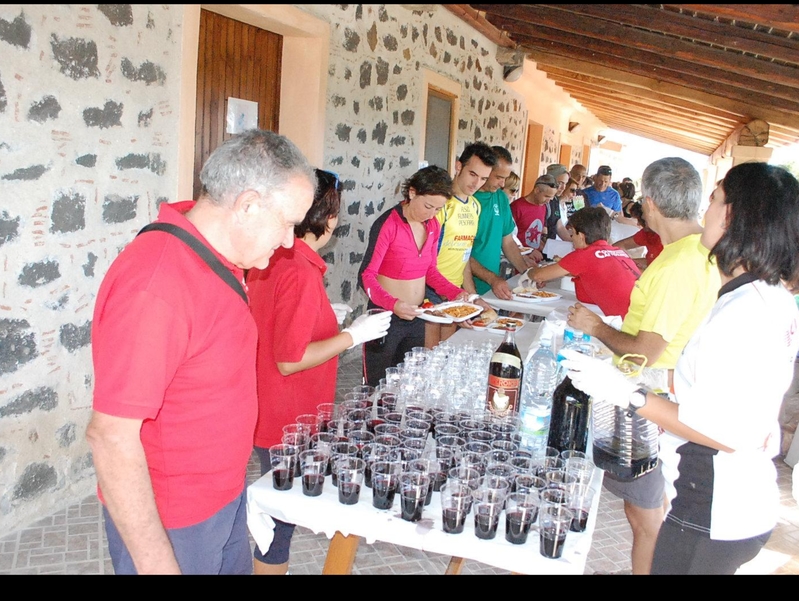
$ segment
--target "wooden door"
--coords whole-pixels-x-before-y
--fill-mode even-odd
[[[278,127],[282,52],[282,36],[203,9],[201,13],[198,60],[194,170],[194,199],[198,197],[201,191],[199,176],[202,166],[212,151],[220,144],[233,136],[225,131],[227,107],[227,99],[231,97],[258,103],[258,124],[260,128],[277,132]]]
[[[539,173],[543,135],[543,125],[529,121],[526,141],[525,160],[523,170],[521,177],[522,183],[519,196],[528,194],[533,188],[536,181],[540,174]]]

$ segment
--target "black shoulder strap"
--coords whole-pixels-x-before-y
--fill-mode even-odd
[[[172,224],[164,223],[151,223],[140,230],[137,235],[150,231],[162,231],[173,235],[180,239],[190,247],[205,263],[249,305],[248,297],[241,282],[237,280],[231,271],[225,267],[217,257],[211,252],[209,248],[193,235],[181,227]]]

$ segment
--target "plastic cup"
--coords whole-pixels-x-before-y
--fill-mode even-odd
[[[358,449],[356,445],[348,442],[336,442],[331,445],[331,481],[334,486],[338,486],[338,462],[343,458],[357,458]]]
[[[329,454],[316,450],[308,450],[302,452],[300,455],[302,490],[304,495],[313,497],[321,495],[323,491],[325,476],[329,463]]]
[[[385,344],[386,335],[382,337],[367,342],[370,348],[381,347]],[[379,308],[375,308],[367,310],[366,314],[370,316],[386,312],[385,309]]]
[[[539,522],[540,554],[545,557],[550,558],[559,558],[562,556],[568,532],[569,532],[574,515],[569,509],[561,505],[541,506],[538,518]]]
[[[446,474],[442,471],[441,464],[437,459],[431,458],[421,458],[408,462],[407,471],[418,471],[428,475],[430,480],[425,506],[431,503],[433,494],[431,493],[440,491],[441,486],[446,480]]]
[[[473,501],[470,488],[466,483],[454,480],[445,482],[440,491],[440,499],[442,511],[442,528],[444,532],[451,534],[458,534],[463,531],[468,513],[470,512]]]
[[[271,469],[274,489],[281,491],[286,491],[291,489],[293,485],[295,473],[295,465],[297,461],[299,451],[296,446],[287,444],[277,444],[269,447]]]
[[[302,414],[297,416],[295,420],[297,424],[303,427],[307,432],[309,436],[312,436],[320,431],[321,423],[322,420],[318,414]]]
[[[372,492],[373,496],[372,501],[373,506],[378,509],[392,509],[396,493],[399,487],[400,476],[401,472],[401,463],[394,461],[377,460],[372,465]]]
[[[358,503],[363,482],[364,476],[365,463],[362,459],[352,456],[340,457],[336,464],[337,473],[338,499],[341,504],[349,505],[353,505]]]
[[[474,520],[475,534],[477,538],[485,540],[491,540],[495,538],[499,522],[499,518],[503,508],[504,500],[504,496],[498,497],[488,489],[479,489],[473,492],[473,503],[472,508],[474,516]]]
[[[572,487],[570,497],[568,503],[568,508],[573,512],[573,518],[570,527],[571,532],[581,532],[585,531],[593,502],[595,491],[590,485],[583,485],[579,484]]]
[[[473,467],[461,466],[460,466],[449,469],[447,476],[448,482],[455,481],[464,483],[472,490],[476,490],[481,476],[480,472]]]
[[[505,539],[512,544],[522,544],[526,543],[530,530],[538,515],[540,502],[536,491],[529,492],[518,492],[509,494],[506,499],[505,508],[506,519],[505,524]]]
[[[400,475],[401,516],[404,521],[416,522],[421,521],[430,481],[430,476],[419,472],[406,472]]]

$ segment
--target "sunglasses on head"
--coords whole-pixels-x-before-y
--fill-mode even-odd
[[[546,182],[540,182],[536,185],[542,185],[547,186],[551,188],[556,189],[559,187],[558,184],[554,184]]]
[[[612,170],[609,168],[600,168],[597,173],[600,175],[608,175],[608,176],[612,175]]]
[[[335,187],[337,191],[341,191],[341,184],[339,176],[336,172],[334,172],[327,170],[320,170],[321,172],[334,178],[335,182]]]

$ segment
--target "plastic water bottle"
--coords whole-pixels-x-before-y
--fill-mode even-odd
[[[558,366],[551,348],[551,338],[542,338],[539,347],[531,357],[524,369],[522,388],[520,413],[521,419],[521,447],[534,451],[541,449],[545,446],[549,427],[553,393],[558,381]]]

